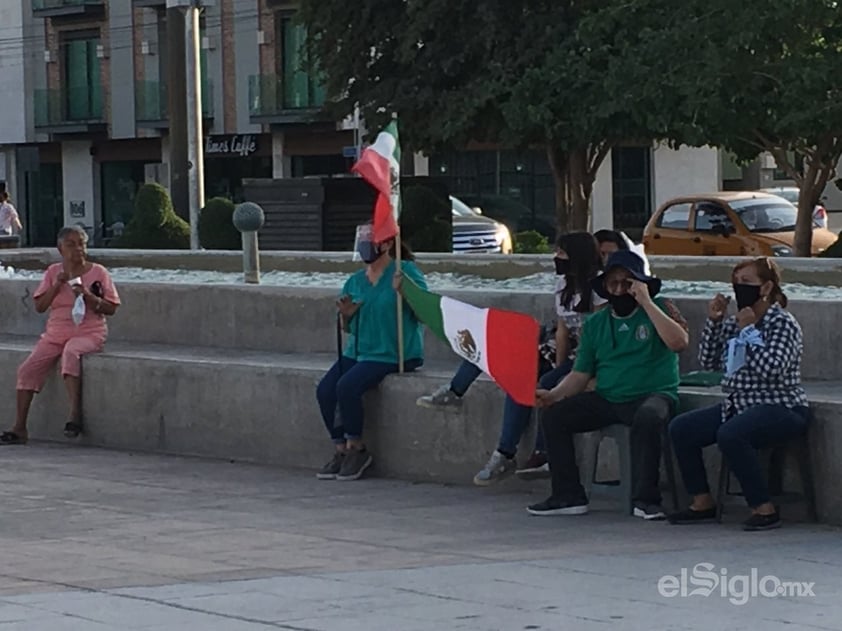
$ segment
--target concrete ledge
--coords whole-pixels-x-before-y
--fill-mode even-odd
[[[119,287],[124,304],[117,315],[109,320],[111,341],[139,345],[158,344],[226,348],[237,354],[269,350],[279,353],[319,353],[332,354],[336,353],[335,300],[338,289],[289,288],[255,286],[125,283]],[[805,380],[842,381],[842,364],[839,360],[835,325],[842,315],[839,303],[820,301],[794,301],[790,308],[801,323],[806,338],[802,374]],[[35,313],[31,296],[38,284],[34,281],[0,280],[0,335],[37,336],[44,330],[46,315]],[[546,293],[473,291],[465,290],[446,294],[479,306],[491,306],[531,314],[542,322],[549,322],[554,316],[552,297]],[[707,298],[680,298],[675,300],[688,322],[691,334],[689,349],[681,354],[681,366],[684,371],[697,369],[697,347],[706,312]],[[447,346],[425,331],[425,356],[432,362],[454,362],[454,356]]]
[[[315,385],[334,358],[330,355],[305,356],[255,352],[233,355],[224,349],[112,344],[104,353],[90,356],[84,362],[83,403],[87,432],[81,443],[112,448],[249,461],[314,469],[330,456],[330,449],[315,401]],[[392,376],[366,397],[366,440],[376,457],[377,475],[423,481],[468,483],[496,446],[504,397],[492,382],[481,378],[472,388],[460,412],[431,411],[414,406],[415,399],[450,379],[456,363],[435,363],[414,374]],[[810,438],[820,520],[842,526],[842,500],[834,488],[842,473],[842,397],[834,396],[834,387],[826,384],[810,390],[815,417]],[[62,430],[66,416],[65,393],[55,377],[33,404],[30,431],[34,439],[63,441]],[[7,385],[14,382],[16,368],[34,343],[33,338],[4,338],[0,343],[0,377]],[[687,389],[682,394],[683,409],[716,403],[720,396],[714,391]],[[13,419],[14,399],[10,396],[0,399],[2,418]],[[612,469],[616,457],[609,443],[601,456],[602,468]],[[718,463],[715,448],[707,452],[712,478]]]

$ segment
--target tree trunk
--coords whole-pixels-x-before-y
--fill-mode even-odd
[[[805,181],[800,191],[793,247],[793,255],[799,257],[808,257],[812,256],[812,241],[814,204],[813,199],[817,197],[821,191],[815,192],[815,186]]]
[[[590,148],[576,148],[566,152],[551,143],[546,148],[555,186],[556,218],[557,235],[573,231],[585,231],[589,229],[590,209],[590,201],[595,177],[601,161],[594,166],[590,157]]]

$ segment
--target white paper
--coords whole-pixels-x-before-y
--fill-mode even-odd
[[[78,327],[81,324],[85,317],[86,311],[86,307],[84,299],[84,295],[79,294],[76,299],[71,313],[73,321]]]

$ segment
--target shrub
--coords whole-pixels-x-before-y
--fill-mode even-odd
[[[514,249],[515,253],[524,254],[546,254],[552,251],[546,236],[534,230],[519,232],[514,235]]]
[[[134,215],[117,243],[118,247],[142,249],[188,249],[190,245],[190,228],[188,223],[175,214],[167,189],[156,183],[149,183],[142,186],[136,195]]]
[[[199,239],[202,247],[207,249],[228,250],[237,250],[241,248],[241,235],[232,222],[235,206],[231,200],[221,197],[215,197],[207,201],[201,213],[198,225]]]
[[[451,205],[449,199],[443,198],[430,189],[424,186],[410,186],[402,191],[402,205],[400,221],[402,237],[406,240],[413,250],[421,252],[452,252],[452,232]]]

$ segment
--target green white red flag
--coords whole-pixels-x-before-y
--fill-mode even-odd
[[[398,232],[398,222],[400,211],[400,151],[397,122],[393,120],[384,130],[380,132],[372,145],[366,148],[352,169],[378,191],[374,212],[372,229],[375,242],[383,242],[395,236]]]
[[[492,308],[480,308],[423,290],[404,276],[402,283],[403,296],[419,320],[429,327],[432,332],[449,344],[455,353],[474,364],[486,373],[518,404],[534,406],[539,363],[538,348],[540,329],[539,323],[533,318],[524,314]]]

